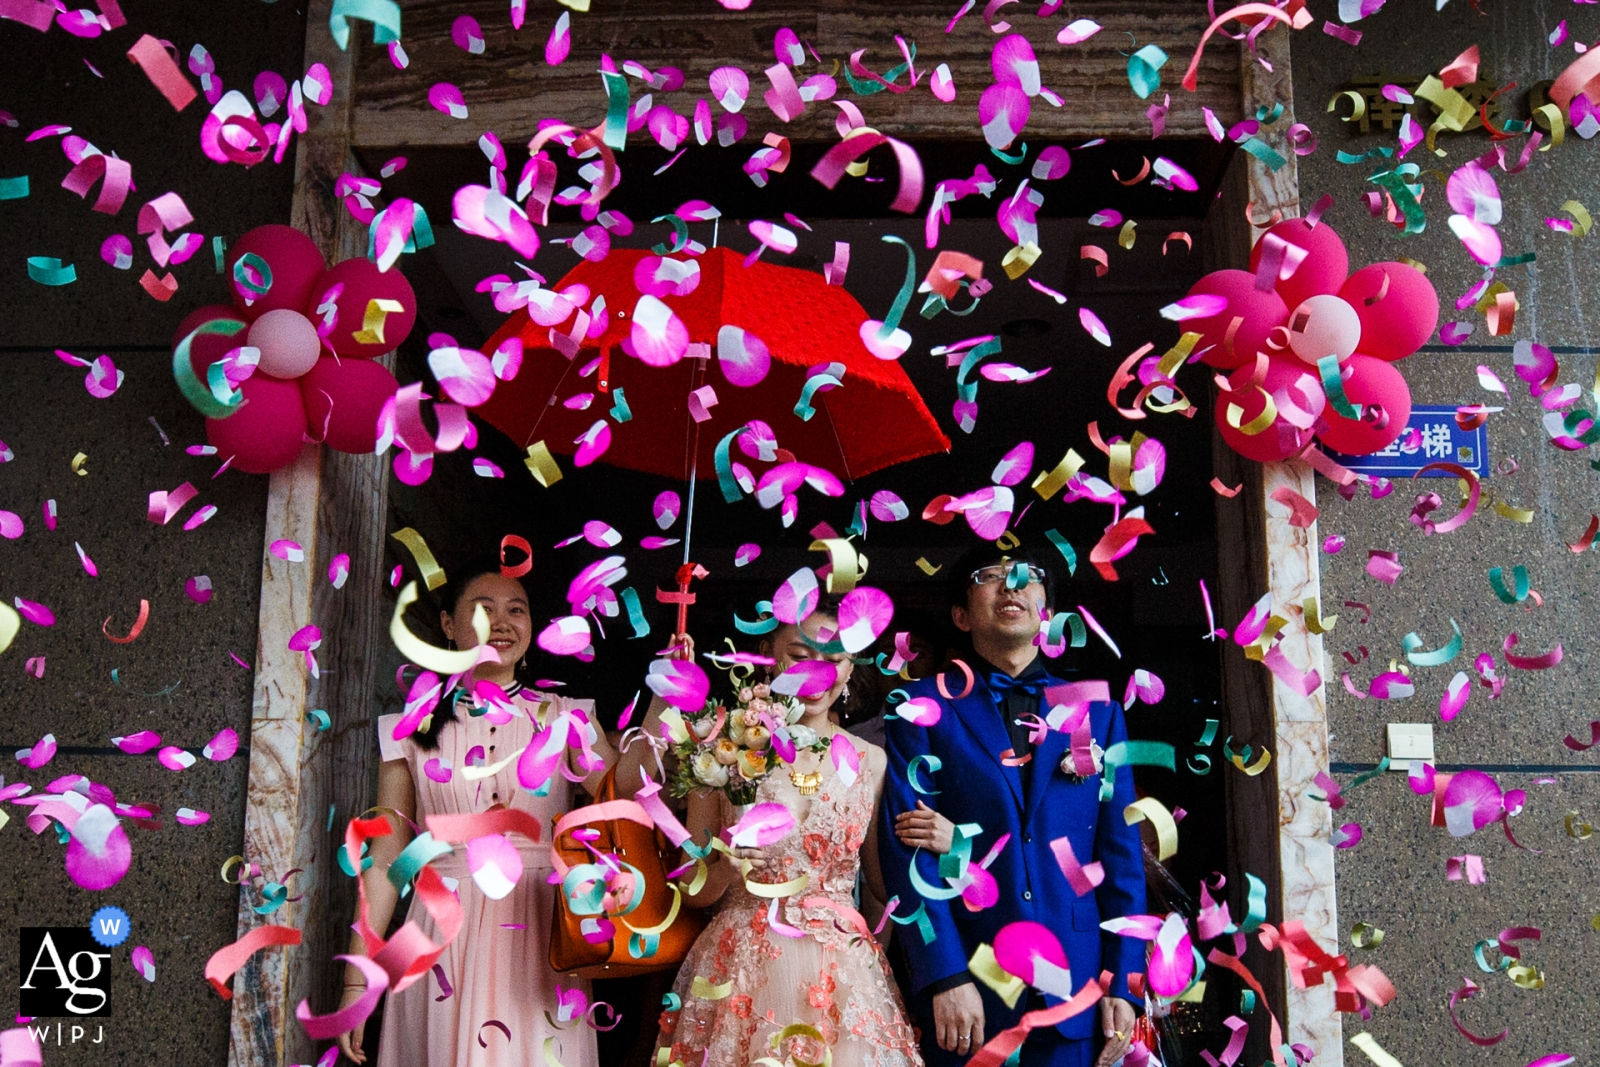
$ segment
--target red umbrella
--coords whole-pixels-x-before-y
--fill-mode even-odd
[[[610,322],[599,336],[580,338],[581,349],[571,360],[554,346],[552,334],[572,332],[572,319],[554,328],[538,325],[524,308],[515,312],[484,348],[491,353],[505,340],[519,335],[524,345],[524,365],[514,380],[503,382],[476,412],[525,448],[542,439],[552,452],[575,453],[579,439],[623,397],[632,418],[612,425],[612,443],[599,459],[616,466],[688,480],[690,489],[688,522],[692,524],[694,484],[698,476],[712,476],[715,443],[753,419],[771,426],[781,449],[848,481],[909,459],[949,450],[950,444],[899,363],[872,357],[859,336],[868,313],[844,290],[807,271],[760,262],[744,267],[740,256],[724,247],[682,262],[698,265],[700,281],[686,294],[659,297],[688,331],[688,354],[667,366],[653,366],[627,353],[641,299],[652,307],[635,280],[657,270],[661,257],[644,250],[614,250],[599,263],[581,262],[554,287],[558,292],[578,283],[589,288],[588,308],[603,295]],[[725,326],[753,334],[770,354],[770,369],[758,384],[742,387],[731,382],[717,342]],[[813,370],[830,363],[842,365],[841,385],[812,394],[813,417],[803,421],[795,412]],[[689,395],[709,384],[717,399],[703,425],[691,416]],[[568,407],[566,401],[585,392],[595,396],[591,404]],[[599,355],[600,366],[586,378],[579,373]]]
[[[784,449],[847,480],[951,447],[899,363],[875,359],[860,341],[859,327],[870,315],[842,287],[829,285],[816,273],[760,262],[744,268],[737,253],[715,247],[693,260],[700,268],[700,283],[689,295],[662,298],[688,329],[689,342],[709,346],[710,359],[687,357],[667,367],[652,367],[621,352],[641,293],[635,283],[635,267],[653,254],[643,250],[615,250],[599,263],[582,262],[554,287],[584,284],[593,296],[604,296],[611,322],[602,336],[582,340],[583,351],[570,361],[551,345],[548,329],[533,322],[525,309],[515,312],[484,348],[490,353],[508,337],[521,335],[526,359],[516,379],[501,384],[477,413],[525,448],[542,438],[553,452],[574,453],[576,439],[612,406],[602,390],[622,390],[633,418],[613,428],[613,441],[602,460],[615,466],[687,479],[692,473],[686,429],[695,427],[688,410],[689,391],[709,382],[718,397],[699,450],[699,473],[710,475],[713,444],[725,433],[755,418],[770,424]],[[740,388],[706,365],[716,361],[717,336],[723,326],[736,326],[757,336],[771,353],[771,371],[756,387]],[[811,367],[830,362],[844,364],[843,387],[816,393],[814,418],[804,422],[793,414]],[[566,408],[562,401],[586,391],[598,396],[588,410]],[[583,379],[578,371],[603,352],[611,356],[597,373]]]

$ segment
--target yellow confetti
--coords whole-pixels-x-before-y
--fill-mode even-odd
[[[1400,1061],[1383,1049],[1370,1034],[1365,1032],[1356,1035],[1350,1039],[1351,1043],[1362,1050],[1372,1062],[1380,1067],[1403,1067]]]
[[[1428,272],[1426,265],[1420,261],[1404,256],[1398,256],[1397,261],[1409,266],[1424,274]]]
[[[1026,273],[1042,254],[1042,249],[1034,242],[1027,243],[1015,246],[1006,253],[1001,262],[1002,267],[1011,280],[1016,280]]]
[[[386,344],[384,333],[386,319],[389,314],[401,314],[405,309],[401,303],[392,299],[374,298],[367,302],[362,329],[353,332],[352,336],[355,341],[362,344]]]
[[[79,452],[73,458],[71,462],[71,470],[79,476],[87,476],[89,472],[84,465],[89,457],[85,453]]]
[[[1271,762],[1271,752],[1263,748],[1259,757],[1254,764],[1246,766],[1243,755],[1235,755],[1230,759],[1234,766],[1248,776],[1254,777],[1262,773]]]
[[[1514,984],[1521,988],[1535,990],[1544,988],[1545,983],[1545,974],[1527,965],[1519,964],[1514,964],[1506,970],[1507,975]]]
[[[20,614],[12,607],[0,601],[0,654],[9,648],[20,629]]]
[[[548,488],[561,480],[563,476],[561,471],[544,441],[540,440],[527,447],[527,457],[524,461],[534,478],[541,486]]]
[[[1551,134],[1550,142],[1538,150],[1542,152],[1548,152],[1552,147],[1564,144],[1565,126],[1565,119],[1560,108],[1554,104],[1546,104],[1534,110],[1535,114],[1541,116],[1545,119]]]
[[[1351,942],[1354,947],[1362,949],[1374,949],[1381,945],[1385,935],[1382,929],[1363,921],[1356,924],[1353,928],[1351,934]]]
[[[1055,468],[1036,477],[1031,487],[1045,500],[1049,500],[1066,485],[1069,480],[1081,469],[1086,461],[1075,450],[1070,448]]]
[[[1118,239],[1118,244],[1126,250],[1130,250],[1134,247],[1136,240],[1136,220],[1128,219],[1124,223],[1119,232]]]
[[[479,652],[478,648],[456,651],[449,651],[430,645],[413,635],[405,625],[404,611],[418,599],[416,582],[408,582],[399,595],[391,620],[390,635],[396,647],[407,660],[427,669],[448,675],[472,670],[479,664]],[[490,623],[481,603],[474,605],[472,624],[480,645],[487,644]]]
[[[969,961],[969,971],[998,995],[1009,1009],[1014,1007],[1027,986],[1021,978],[1006,971],[1000,966],[990,944],[981,942]]]
[[[1365,100],[1362,94],[1353,90],[1347,90],[1336,94],[1331,98],[1325,110],[1329,113],[1335,113],[1341,99],[1348,98],[1352,104],[1351,114],[1347,116],[1340,116],[1343,122],[1353,122],[1361,120],[1366,114],[1367,108]]]
[[[1595,931],[1600,931],[1600,913],[1596,913],[1591,920],[1591,926]]]
[[[1593,226],[1593,220],[1590,214],[1583,204],[1576,200],[1568,200],[1562,205],[1560,210],[1573,218],[1575,223],[1574,236],[1583,237],[1589,233]]]
[[[439,565],[422,535],[413,528],[407,527],[392,534],[392,538],[404,544],[412,554],[427,588],[430,592],[445,584],[447,580],[445,572]]]
[[[855,546],[846,539],[838,538],[815,539],[810,546],[810,551],[823,551],[828,553],[831,567],[826,583],[827,593],[842,594],[851,592],[859,581],[867,575],[868,559],[857,552]]]
[[[1164,861],[1177,853],[1178,845],[1177,825],[1171,814],[1159,801],[1152,797],[1144,797],[1127,806],[1123,813],[1126,824],[1131,825],[1147,820],[1155,831],[1158,839],[1158,860]]]
[[[919,557],[915,563],[924,573],[930,577],[934,576],[942,569],[942,565],[937,566],[933,565],[924,557]]]
[[[1509,520],[1521,523],[1528,524],[1533,521],[1535,514],[1534,510],[1519,508],[1497,499],[1492,502],[1493,509],[1496,513]]]
[[[733,983],[730,981],[719,984],[714,984],[701,976],[697,975],[692,979],[691,992],[692,997],[708,1000],[717,1000],[724,999],[732,993]]]
[[[1306,597],[1303,602],[1303,611],[1308,631],[1314,634],[1325,634],[1334,628],[1338,620],[1338,615],[1321,618],[1320,599],[1316,597]]]
[[[1591,824],[1579,820],[1579,812],[1574,810],[1569,812],[1565,818],[1565,827],[1567,835],[1578,840],[1588,840],[1592,835],[1593,829]]]
[[[1201,1003],[1204,999],[1207,984],[1205,979],[1192,984],[1190,988],[1177,998],[1177,1002],[1186,1003]]]

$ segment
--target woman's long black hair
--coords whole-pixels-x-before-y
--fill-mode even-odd
[[[462,597],[468,585],[478,578],[488,574],[501,575],[501,563],[498,555],[483,555],[451,570],[449,581],[432,594],[435,608],[448,613],[455,619],[459,618]],[[446,724],[456,719],[455,702],[456,693],[444,694],[431,716],[427,728],[412,734],[413,743],[423,750],[431,751],[438,747],[440,733]],[[523,587],[525,596],[528,591],[521,578],[513,580]]]

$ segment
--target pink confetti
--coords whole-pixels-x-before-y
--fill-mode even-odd
[[[1478,855],[1469,854],[1447,858],[1446,878],[1450,881],[1460,881],[1464,878],[1470,884],[1477,885],[1487,882],[1482,857]]]
[[[217,734],[204,746],[202,753],[208,760],[220,762],[229,759],[238,751],[239,741],[236,732],[230,728],[225,728]]]
[[[46,627],[55,625],[56,618],[53,612],[43,604],[17,597],[13,602],[15,607],[22,617],[37,625]]]
[[[1112,344],[1112,338],[1101,319],[1087,307],[1080,307],[1078,315],[1081,326],[1099,343],[1109,348]]]
[[[433,85],[428,91],[428,101],[431,106],[452,118],[460,120],[468,117],[468,111],[460,89],[449,83],[440,82]]]
[[[216,514],[218,510],[217,505],[207,504],[196,511],[184,525],[183,529],[190,532],[203,524]]]
[[[1404,570],[1404,566],[1398,562],[1398,552],[1375,550],[1369,550],[1369,557],[1366,568],[1368,574],[1381,582],[1393,586]]]

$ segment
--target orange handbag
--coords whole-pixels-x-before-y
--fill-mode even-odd
[[[590,843],[596,852],[613,854],[639,870],[646,880],[643,898],[631,914],[613,919],[617,930],[610,942],[590,943],[580,931],[584,916],[573,914],[561,886],[557,886],[550,941],[550,964],[553,971],[589,978],[612,978],[632,976],[677,968],[708,921],[704,913],[681,904],[673,922],[660,935],[654,954],[636,958],[629,949],[633,929],[648,929],[662,924],[671,912],[675,896],[666,874],[677,866],[662,855],[675,856],[676,850],[660,831],[625,818],[582,824],[600,835]],[[572,866],[594,862],[589,850],[568,831],[556,836],[551,847],[559,865]],[[595,803],[599,804],[617,799],[613,769],[604,779]]]

